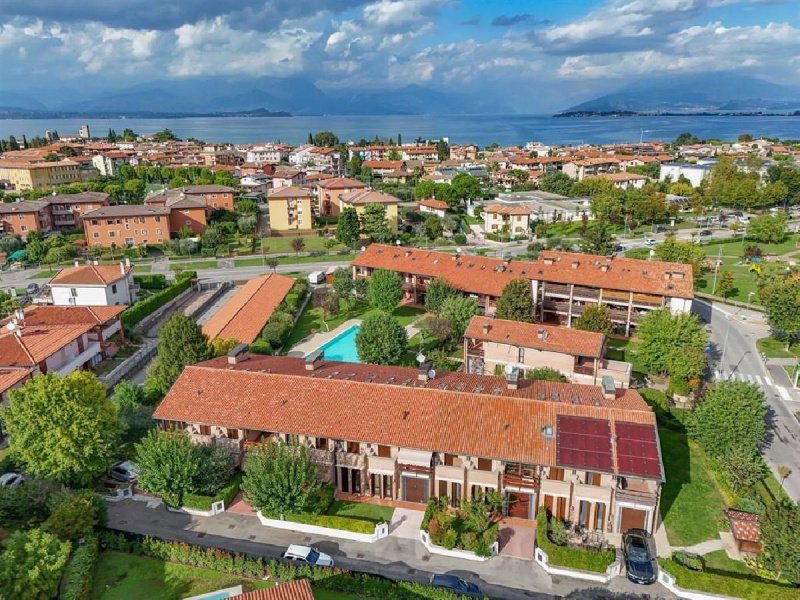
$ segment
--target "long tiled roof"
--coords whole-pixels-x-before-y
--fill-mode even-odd
[[[318,184],[320,188],[327,189],[362,189],[367,187],[365,183],[355,179],[344,177],[337,177],[322,181]]]
[[[372,203],[387,204],[394,204],[399,202],[398,198],[390,194],[378,190],[370,189],[359,189],[343,194],[340,198],[341,202],[354,205],[364,205]]]
[[[564,327],[497,319],[481,316],[475,316],[471,319],[464,337],[522,347],[568,354],[576,356],[602,357],[605,338],[603,334]],[[483,328],[488,325],[488,332]]]
[[[89,203],[101,203],[106,202],[109,198],[109,194],[102,192],[92,192],[88,191],[74,194],[63,194],[53,195],[43,198],[44,201],[53,204],[66,204]]]
[[[102,207],[84,214],[83,218],[88,219],[148,216],[160,216],[169,215],[171,211],[170,207],[159,205],[146,205],[111,205]]]
[[[506,205],[498,203],[494,203],[485,207],[484,212],[496,214],[515,215],[528,215],[532,214],[532,210],[524,205]]]
[[[368,381],[356,379],[356,364],[332,363],[328,371],[304,371],[304,360],[284,357],[263,357],[234,366],[218,360],[187,367],[154,413],[154,418],[356,441],[546,465],[556,465],[556,440],[542,433],[545,427],[557,428],[558,417],[562,415],[605,420],[638,423],[655,428],[655,416],[649,409],[635,410],[581,403],[581,395],[600,393],[598,387],[538,382],[526,389],[542,398],[504,395],[500,387],[495,395],[492,385],[504,386],[502,378],[474,376],[488,386],[479,392],[437,387],[438,376],[423,387],[414,387],[416,369],[398,368],[410,376],[405,380],[391,378]],[[379,377],[384,367],[362,365]],[[641,401],[634,389],[624,393]]]
[[[24,320],[26,326],[52,326],[89,324],[96,325],[102,325],[121,314],[128,307],[124,305],[102,306],[63,306],[41,305],[32,305],[24,308]],[[9,322],[10,318],[0,319],[0,326],[4,326]]]
[[[209,338],[234,339],[244,343],[251,343],[256,339],[275,309],[283,300],[294,284],[294,279],[279,274],[270,274],[250,280],[217,311],[203,327],[203,331]]]
[[[130,265],[126,265],[122,267],[118,264],[113,264],[109,265],[88,265],[76,266],[63,269],[50,280],[50,285],[109,285],[127,276],[131,269]],[[124,267],[125,273],[121,272]]]
[[[309,198],[313,196],[313,193],[308,189],[296,186],[285,186],[272,191],[268,193],[268,199],[282,199],[305,198]]]
[[[46,201],[38,200],[26,200],[28,201],[12,202],[0,202],[0,214],[36,213],[49,206]]]
[[[31,369],[23,368],[15,368],[11,369],[7,368],[0,368],[0,395],[13,387],[23,380],[31,375]]]
[[[23,367],[32,367],[45,360],[59,350],[93,328],[94,323],[52,326],[26,326],[22,328],[22,335],[18,336],[14,333],[8,332],[4,327],[0,336],[0,366]]]
[[[314,600],[314,596],[312,590],[311,585],[308,579],[299,579],[282,583],[270,588],[260,589],[230,597],[230,600]]]

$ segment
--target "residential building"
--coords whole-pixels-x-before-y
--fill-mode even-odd
[[[373,175],[380,177],[398,170],[407,171],[408,168],[405,160],[365,160],[362,164],[362,168],[368,168],[372,170]]]
[[[693,187],[699,187],[704,179],[709,177],[715,161],[703,161],[696,164],[668,163],[662,163],[658,180],[663,181],[668,180],[672,182],[676,182],[682,177],[686,178]]]
[[[599,178],[611,181],[615,188],[623,190],[632,189],[641,189],[649,179],[647,176],[625,172],[613,172],[609,173],[605,173],[597,176]]]
[[[350,146],[348,149],[348,159],[352,159],[357,154],[362,161],[382,161],[390,151],[390,146],[378,144],[379,145],[359,146]]]
[[[223,210],[234,211],[234,189],[226,186],[212,185],[195,185],[172,189],[164,189],[153,192],[145,198],[145,204],[171,206],[176,203],[187,200],[193,201],[192,206],[204,206],[209,214],[215,210]],[[185,207],[191,204],[183,202]]]
[[[471,319],[464,336],[464,352],[466,373],[491,375],[509,366],[519,369],[521,377],[534,369],[548,367],[558,371],[573,383],[600,385],[604,377],[611,377],[616,387],[629,387],[631,374],[631,364],[626,362],[605,360],[606,338],[604,334],[538,323],[528,323],[498,319],[482,316],[476,316]]]
[[[313,193],[308,189],[295,186],[287,186],[275,189],[269,194],[267,199],[269,208],[270,222],[270,228],[272,232],[311,230],[313,226],[314,215],[312,205]]]
[[[334,178],[321,180],[317,183],[316,190],[318,201],[320,215],[338,215],[341,211],[341,203],[340,199],[342,195],[348,194],[367,188],[366,184],[356,179],[345,177]]]
[[[504,288],[514,278],[530,280],[537,320],[571,326],[572,320],[581,314],[585,306],[601,304],[609,307],[612,320],[621,334],[628,335],[648,311],[664,307],[675,313],[690,312],[694,291],[691,265],[564,252],[543,251],[534,262],[440,252],[422,249],[373,244],[352,261],[354,277],[369,277],[374,269],[387,269],[400,273],[406,301],[423,304],[426,287],[434,278],[444,278],[456,289],[475,298],[480,308],[488,315],[494,314],[497,302]]]
[[[430,198],[426,198],[419,201],[419,212],[424,213],[431,214],[440,218],[444,218],[449,206],[445,201]]]
[[[53,219],[51,207],[47,201],[41,200],[34,201],[0,202],[0,221],[3,233],[15,233],[26,239],[29,233],[34,232],[48,233],[53,228]]]
[[[0,367],[0,407],[7,407],[10,392],[24,385],[32,376],[32,369],[20,367],[9,367],[11,368]],[[0,420],[0,448],[5,448],[7,441],[7,435],[3,428],[2,420]]]
[[[597,176],[618,169],[619,159],[612,157],[601,158],[587,158],[564,163],[562,169],[563,172],[572,178],[580,181],[587,177]]]
[[[131,156],[126,152],[118,151],[113,151],[93,156],[91,160],[94,167],[98,170],[99,174],[103,176],[116,177],[119,173],[120,167],[130,164],[130,160]]]
[[[54,161],[47,161],[35,159],[29,160],[24,160],[13,158],[1,158],[0,163],[0,180],[8,180],[15,190],[22,191],[54,187],[82,181],[81,168],[78,162],[66,159]]]
[[[268,145],[253,146],[246,151],[246,163],[265,164],[279,164],[280,162],[288,160],[291,147],[283,144],[266,144]]]
[[[506,515],[532,520],[541,506],[560,519],[569,519],[592,531],[614,534],[634,527],[654,531],[663,473],[654,413],[635,390],[519,379],[517,371],[505,378],[454,373],[431,374],[427,363],[421,369],[325,361],[318,352],[303,358],[249,355],[235,350],[229,355],[186,368],[153,414],[163,429],[185,431],[196,444],[228,446],[240,458],[249,446],[280,441],[308,447],[321,479],[331,482],[339,492],[403,501],[422,510],[430,497],[446,497],[457,507],[462,499],[483,497],[490,490],[504,496]]]
[[[479,145],[471,144],[466,144],[464,145],[451,145],[449,157],[452,160],[476,160],[477,156],[480,151]]]
[[[173,224],[171,217],[172,209],[166,206],[152,205],[111,205],[84,214],[83,223],[87,244],[91,247],[98,246],[107,247],[136,246],[144,244],[158,244],[169,241],[171,231],[177,232],[181,227],[173,228],[179,219]],[[204,227],[205,209],[195,210],[186,209],[187,212],[193,213],[195,218],[202,216]],[[192,229],[201,231],[200,222],[195,222]],[[192,226],[192,219],[190,215],[184,215],[190,226]]]
[[[437,146],[435,145],[424,145],[402,146],[400,149],[401,158],[404,160],[414,160],[433,161],[438,162],[439,158]]]
[[[0,321],[0,325],[4,327],[14,320],[24,335],[26,328],[39,327],[56,327],[88,324],[93,327],[88,334],[89,341],[98,341],[103,351],[108,345],[109,340],[118,333],[124,338],[120,315],[128,307],[124,305],[104,306],[55,306],[38,304],[27,306],[23,311],[17,311],[16,318],[7,318]]]
[[[133,271],[128,260],[117,265],[85,265],[81,266],[76,262],[74,267],[63,269],[50,280],[49,285],[54,306],[98,306],[131,305],[136,301],[136,286],[133,279]]]
[[[53,227],[58,228],[73,228],[82,226],[82,215],[86,213],[109,204],[109,194],[101,192],[83,192],[75,194],[54,194],[43,199],[50,205],[53,219]]]
[[[245,284],[218,309],[202,327],[204,334],[209,338],[232,339],[249,344],[256,340],[274,311],[290,291],[295,282],[292,278],[273,273],[251,279]]]
[[[304,170],[284,168],[282,169],[276,169],[272,177],[272,185],[273,189],[278,189],[284,187],[298,186],[303,184],[306,182]]]
[[[514,205],[509,205],[497,203],[493,203],[485,207],[483,212],[484,224],[484,232],[491,233],[507,236],[528,236],[530,233],[530,228],[531,210],[527,206],[518,204]]]
[[[398,213],[399,199],[393,195],[380,191],[369,188],[367,189],[357,189],[347,193],[340,195],[339,199],[341,208],[355,208],[360,217],[363,213],[365,207],[369,204],[379,204],[385,206],[386,216],[391,231],[396,232],[398,223]]]

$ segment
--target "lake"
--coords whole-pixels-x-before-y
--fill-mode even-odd
[[[331,130],[344,140],[372,139],[375,135],[395,137],[399,132],[406,143],[418,137],[430,139],[448,137],[452,143],[474,143],[485,146],[494,142],[504,145],[516,145],[535,140],[548,144],[566,144],[639,142],[640,136],[645,139],[671,141],[681,132],[689,131],[701,138],[712,137],[733,140],[741,133],[785,139],[800,139],[800,117],[750,116],[746,117],[692,116],[603,117],[591,118],[556,118],[532,115],[465,115],[349,116],[334,115],[330,116],[262,117],[212,117],[145,119],[0,119],[0,138],[43,135],[46,130],[56,130],[61,134],[76,133],[82,123],[88,124],[93,135],[104,136],[111,127],[119,134],[127,127],[139,133],[151,133],[167,127],[183,138],[193,137],[208,141],[250,143],[280,140],[294,145],[306,142],[309,132]]]

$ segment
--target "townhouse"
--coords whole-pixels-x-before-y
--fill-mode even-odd
[[[313,229],[314,216],[312,204],[313,193],[305,188],[294,186],[286,186],[271,190],[267,199],[269,208],[270,228],[271,232],[277,232],[309,230]]]
[[[136,301],[136,292],[138,288],[133,279],[133,272],[130,263],[127,259],[118,265],[104,265],[94,264],[81,266],[76,262],[74,266],[60,271],[50,280],[49,285],[54,306],[98,306],[131,305]]]
[[[75,194],[54,194],[44,199],[50,206],[53,219],[53,226],[57,228],[73,228],[82,226],[82,215],[86,213],[109,204],[109,194],[101,192],[83,192]]]
[[[111,205],[83,214],[83,224],[87,244],[91,247],[98,246],[105,247],[136,246],[144,244],[159,244],[170,240],[170,232],[177,232],[181,227],[174,228],[179,222],[179,218],[171,219],[172,208],[159,205]],[[205,209],[201,207],[190,209],[180,209],[192,214],[184,215],[183,223],[195,230],[202,231],[201,222],[195,222],[193,227],[193,218],[202,218],[202,226],[205,226]]]
[[[240,458],[253,445],[277,442],[307,446],[321,478],[335,485],[339,492],[416,503],[421,511],[429,497],[447,497],[455,507],[465,498],[480,498],[490,490],[503,493],[507,515],[533,520],[540,505],[559,518],[579,523],[591,532],[616,533],[635,527],[654,531],[663,472],[654,414],[635,390],[524,380],[513,370],[506,378],[453,373],[432,374],[425,363],[419,369],[325,361],[319,352],[304,358],[251,356],[243,345],[226,356],[186,368],[153,414],[163,429],[186,432],[195,443],[229,447]]]
[[[288,160],[291,147],[284,144],[268,144],[264,145],[252,146],[246,150],[246,163],[265,164],[277,164]]]
[[[426,198],[419,201],[419,212],[424,213],[431,214],[440,218],[444,218],[449,206],[445,201],[433,199],[434,198]]]
[[[512,279],[521,278],[530,282],[537,320],[570,326],[587,306],[601,304],[609,307],[611,318],[618,332],[627,336],[648,311],[665,307],[675,313],[690,312],[693,294],[692,266],[684,264],[565,252],[543,251],[535,262],[439,252],[423,249],[373,244],[352,261],[354,277],[369,277],[374,269],[388,269],[401,274],[405,301],[423,304],[427,283],[438,277],[446,279],[453,288],[474,298],[486,315],[494,315],[497,302],[505,287]]]
[[[345,177],[339,177],[321,180],[316,184],[316,191],[318,202],[319,211],[321,215],[338,215],[341,211],[341,196],[367,188],[366,184],[356,179]]]
[[[362,168],[370,168],[374,176],[382,177],[395,171],[408,171],[408,166],[406,160],[365,160],[362,164]]]
[[[348,149],[348,159],[352,159],[356,154],[363,161],[380,161],[384,160],[390,149],[388,145],[369,145],[367,146],[350,146]]]
[[[485,233],[490,233],[514,236],[529,236],[532,210],[525,205],[509,205],[497,203],[492,203],[485,207],[483,213]]]
[[[364,212],[365,207],[370,204],[378,204],[384,206],[387,221],[391,231],[396,232],[398,223],[398,213],[399,199],[388,193],[373,189],[357,189],[339,196],[339,201],[342,209],[349,208],[354,208],[360,217]]]
[[[53,221],[51,208],[48,202],[43,200],[34,201],[0,202],[0,221],[3,233],[16,233],[24,240],[32,232],[48,233],[53,227]]]
[[[214,210],[223,210],[234,211],[234,189],[226,186],[212,185],[195,185],[172,189],[164,189],[150,193],[144,200],[145,204],[171,206],[180,201],[189,200],[196,205],[200,205],[207,209],[209,214]]]
[[[436,145],[422,145],[418,146],[402,146],[400,149],[401,158],[404,160],[418,160],[439,162],[439,157],[438,150]]]
[[[537,323],[526,323],[492,318],[484,316],[476,316],[471,319],[464,336],[465,369],[467,373],[491,375],[504,369],[509,365],[520,370],[521,376],[534,369],[548,367],[558,371],[573,383],[595,385],[600,385],[605,377],[610,377],[616,387],[626,388],[630,385],[631,363],[604,359],[606,351],[606,338],[605,334]]]

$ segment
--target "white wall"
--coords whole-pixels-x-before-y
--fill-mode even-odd
[[[687,313],[691,311],[692,301],[691,299],[679,298],[669,298],[669,307],[671,312],[675,314],[682,313]]]
[[[120,304],[130,305],[135,300],[131,296],[132,275],[107,286],[69,285],[58,285],[51,284],[51,289],[54,305],[59,306],[108,306]],[[76,290],[75,303],[70,302],[72,287]],[[113,285],[116,285],[116,293],[113,292]]]
[[[663,181],[669,176],[672,182],[676,182],[682,175],[687,178],[694,187],[698,187],[706,176],[710,173],[710,169],[701,166],[693,165],[662,164],[660,171],[659,180]]]

